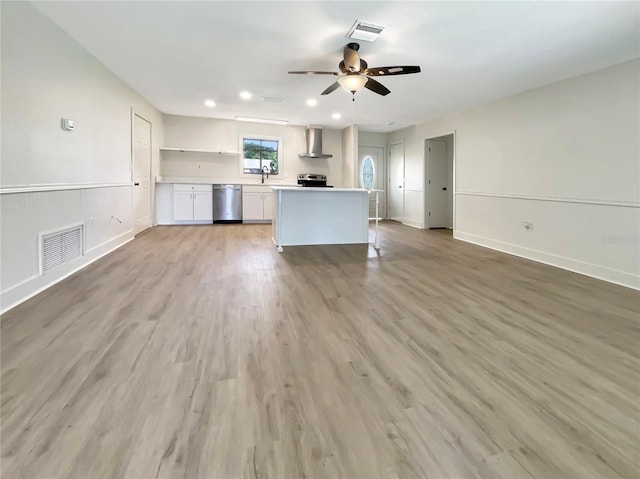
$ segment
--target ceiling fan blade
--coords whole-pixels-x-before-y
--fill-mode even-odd
[[[343,53],[345,70],[349,71],[354,72],[360,71],[361,67],[360,60],[358,53],[359,48],[359,44],[355,43],[350,43],[345,46]]]
[[[377,81],[373,79],[369,78],[367,82],[365,83],[364,87],[374,92],[383,96],[384,96],[390,93],[390,90],[388,89],[383,85]]]
[[[299,74],[318,75],[338,75],[340,74],[336,72],[320,71],[290,71],[287,73],[292,74]]]
[[[417,73],[421,72],[420,66],[388,66],[384,67],[375,67],[367,68],[364,74],[368,76],[380,76],[399,75]]]
[[[339,82],[336,81],[321,93],[321,95],[326,95],[331,93],[341,86],[340,85]]]

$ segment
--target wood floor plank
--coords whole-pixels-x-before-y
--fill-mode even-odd
[[[270,225],[227,225],[156,227],[1,317],[1,476],[6,478],[253,479],[572,478],[640,478],[640,292],[454,240],[448,231],[421,231],[392,222],[382,222],[380,251],[368,245],[299,246],[278,254],[271,240]]]

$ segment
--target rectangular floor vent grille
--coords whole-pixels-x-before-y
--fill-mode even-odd
[[[83,225],[78,225],[71,228],[46,234],[41,234],[40,238],[41,266],[41,272],[44,273],[72,259],[83,255]]]

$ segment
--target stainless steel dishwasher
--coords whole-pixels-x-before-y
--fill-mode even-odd
[[[233,185],[225,184],[223,185],[213,185],[213,223],[227,223],[242,222],[242,185]]]

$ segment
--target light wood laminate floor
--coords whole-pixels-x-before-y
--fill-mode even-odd
[[[280,255],[271,242],[269,225],[157,227],[1,317],[2,401],[1,476],[8,479],[31,478],[215,479],[246,478],[302,479],[631,478],[640,477],[640,295],[635,291],[454,240],[448,231],[421,231],[390,222],[381,226],[381,252],[364,245],[289,247]]]

